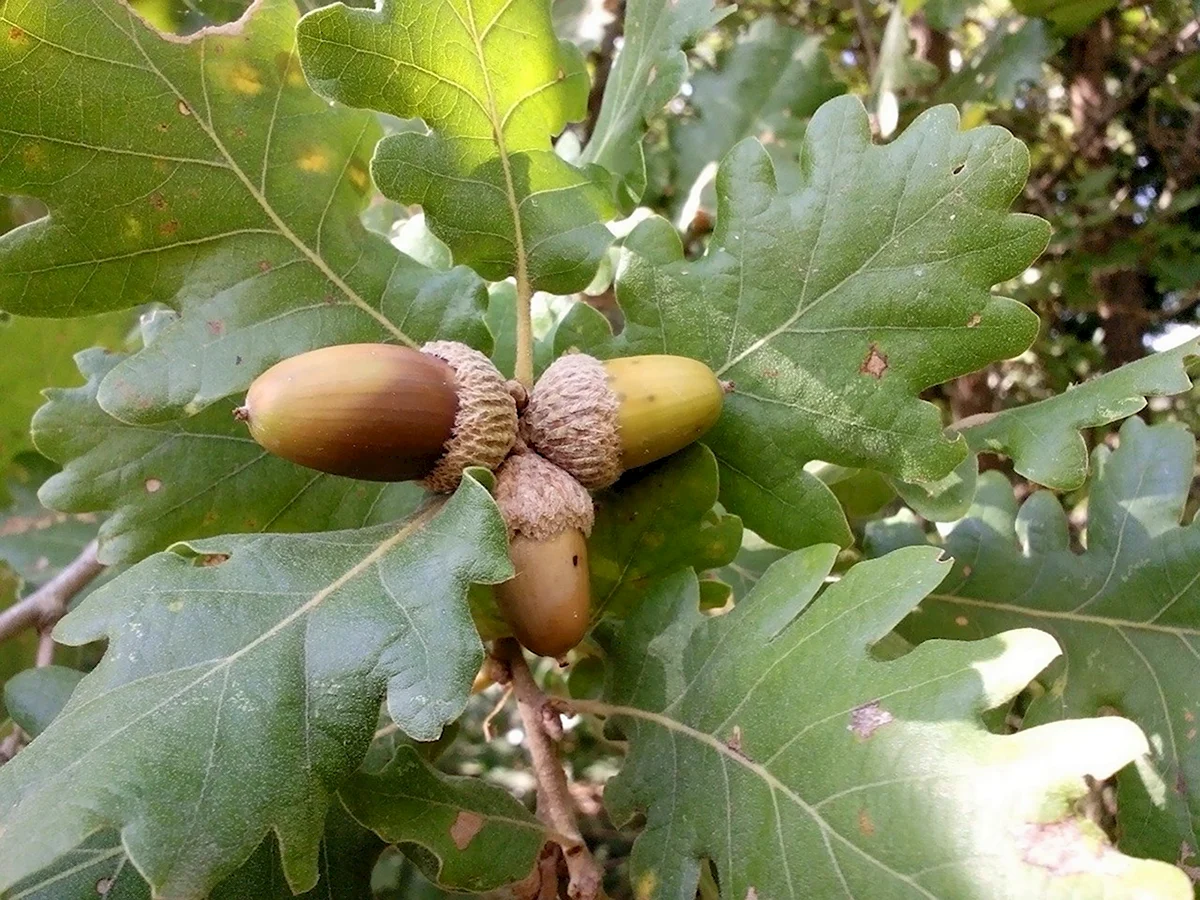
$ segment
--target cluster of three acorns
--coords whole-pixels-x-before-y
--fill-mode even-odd
[[[254,439],[272,454],[323,472],[371,481],[421,481],[429,491],[453,492],[469,465],[496,470],[495,498],[507,525],[515,577],[496,588],[496,602],[516,639],[539,655],[560,657],[582,640],[589,624],[590,596],[586,541],[595,517],[589,492],[613,485],[624,470],[659,460],[687,446],[715,423],[721,411],[724,389],[710,369],[698,361],[679,356],[640,356],[601,361],[582,353],[568,353],[552,363],[528,395],[516,382],[506,381],[486,356],[458,342],[432,342],[417,350],[387,344],[353,344],[328,347],[285,359],[255,379],[235,417],[246,422]]]

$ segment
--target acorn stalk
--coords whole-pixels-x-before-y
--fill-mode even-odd
[[[447,493],[456,487],[466,466],[497,467],[516,439],[517,409],[503,378],[484,355],[455,342],[434,342],[418,350],[386,344],[356,344],[332,346],[289,357],[256,378],[235,416],[246,422],[254,439],[272,454],[307,467],[332,474],[373,481],[422,480],[428,489]]]
[[[514,578],[495,587],[496,602],[520,644],[542,656],[561,657],[584,638],[590,617],[590,589],[586,538],[595,520],[591,500],[585,489],[568,474],[533,452],[519,450],[507,459],[497,473],[495,496],[509,532],[511,558],[515,572]]]
[[[586,354],[572,353],[561,357],[548,368],[535,386],[521,420],[522,437],[537,452],[566,471],[591,491],[614,484],[623,471],[662,459],[691,444],[715,424],[721,412],[725,388],[705,364],[687,357],[663,355],[638,356],[601,361]]]

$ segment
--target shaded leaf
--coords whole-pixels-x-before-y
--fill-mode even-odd
[[[976,102],[1011,103],[1026,85],[1042,83],[1043,65],[1054,49],[1044,23],[1038,19],[1025,19],[1018,24],[1001,20],[986,36],[983,43],[967,56],[961,69],[951,74],[939,88],[938,99],[958,104]]]
[[[80,370],[89,381],[84,387],[47,391],[48,403],[34,417],[34,436],[40,451],[65,467],[39,491],[42,501],[53,509],[76,513],[106,510],[112,513],[100,527],[100,559],[106,562],[135,561],[176,541],[226,533],[315,531],[362,527],[402,518],[414,509],[425,494],[418,484],[363,482],[310,470],[267,453],[232,415],[233,402],[223,401],[188,419],[155,426],[126,425],[101,411],[96,396],[107,374],[120,366],[121,356],[88,350],[77,357]]]
[[[513,275],[537,289],[566,294],[587,285],[612,237],[603,224],[612,207],[592,172],[573,167],[554,154],[549,138],[585,114],[588,80],[580,51],[553,34],[548,0],[451,0],[431,6],[421,0],[383,0],[378,10],[351,10],[338,3],[308,14],[297,29],[304,72],[316,90],[339,102],[403,117],[421,117],[432,130],[388,136],[376,149],[371,171],[384,194],[402,203],[422,205],[432,230],[451,247],[455,257],[493,282]]]
[[[805,124],[822,103],[844,91],[844,85],[834,78],[820,38],[787,26],[768,16],[755,20],[727,51],[718,56],[716,69],[699,71],[691,77],[690,115],[671,118],[668,127],[675,158],[675,178],[678,191],[684,196],[707,164],[720,161],[742,138],[756,136],[773,156],[780,186],[788,190],[799,182],[801,174],[795,160]]]
[[[1146,407],[1146,397],[1173,395],[1191,388],[1189,368],[1200,354],[1200,338],[1195,338],[1175,348],[1123,366],[1050,398],[988,416],[977,425],[965,420],[962,432],[975,452],[994,452],[1010,456],[1019,474],[1036,483],[1060,490],[1072,490],[1084,484],[1088,470],[1087,446],[1079,430],[1110,423],[1134,414]]]
[[[37,737],[60,712],[83,677],[85,673],[75,669],[56,665],[25,669],[3,684],[4,703],[7,711],[15,723],[31,737]]]
[[[390,762],[377,772],[360,773],[341,788],[340,795],[354,818],[390,842],[421,847],[428,853],[414,856],[419,862],[429,857],[434,867],[424,873],[441,887],[478,892],[497,888],[525,877],[533,867],[547,838],[546,827],[503,789],[476,778],[450,777],[437,771],[411,746],[400,746]]]
[[[583,163],[597,163],[609,171],[614,179],[618,205],[628,210],[636,206],[647,186],[646,169],[642,146],[648,120],[662,109],[678,92],[687,74],[688,67],[683,48],[730,13],[732,9],[716,9],[712,0],[627,0],[624,8],[622,42],[609,74],[602,103],[593,132],[581,158]]]
[[[713,618],[697,613],[695,576],[683,572],[643,602],[609,644],[610,677],[604,702],[574,701],[578,710],[609,715],[631,743],[625,766],[605,788],[605,805],[618,823],[644,810],[647,822],[631,853],[632,881],[641,898],[692,897],[703,858],[714,861],[723,897],[943,897],[947,898],[1192,897],[1188,879],[1174,866],[1122,856],[1073,804],[1086,790],[1084,774],[1105,777],[1147,750],[1146,739],[1131,722],[1113,717],[1058,723],[1003,737],[987,734],[978,715],[1012,697],[1058,652],[1051,637],[1028,628],[981,641],[926,644],[888,663],[872,659],[867,649],[948,573],[932,548],[910,548],[855,566],[814,600],[838,550],[823,544],[778,561],[731,613]]]
[[[185,899],[202,897],[253,853],[270,828],[278,835],[282,868],[292,889],[306,891],[316,882],[318,847],[332,793],[365,755],[385,696],[391,718],[415,739],[432,739],[462,711],[483,654],[464,599],[470,581],[495,582],[511,576],[503,524],[485,487],[468,477],[451,499],[430,506],[406,524],[319,535],[225,537],[174,546],[131,569],[91,596],[56,627],[55,638],[74,645],[106,636],[110,649],[48,730],[0,771],[0,891],[33,874],[101,828],[117,825],[133,862],[159,893]]]
[[[3,7],[0,58],[0,188],[37,196],[50,206],[50,217],[0,238],[0,308],[34,316],[70,317],[153,302],[167,303],[184,313],[157,341],[114,371],[99,395],[103,408],[124,421],[167,421],[246,388],[256,375],[281,358],[331,343],[380,340],[419,343],[435,336],[485,342],[483,284],[466,269],[436,274],[403,256],[358,221],[371,189],[366,159],[380,131],[374,115],[331,107],[307,88],[294,55],[296,7],[292,0],[260,0],[238,24],[199,32],[185,39],[164,38],[119,0],[40,0]]]
[[[1200,847],[1195,821],[1200,819],[1200,756],[1197,752],[1200,681],[1200,522],[1180,526],[1196,459],[1195,439],[1178,423],[1148,427],[1135,417],[1122,426],[1119,449],[1098,448],[1093,455],[1095,470],[1088,498],[1087,552],[1072,551],[1066,513],[1050,492],[1036,492],[1018,509],[1009,481],[997,472],[984,473],[973,509],[945,538],[945,549],[955,557],[954,572],[900,628],[911,641],[935,637],[972,638],[1026,625],[1048,630],[1063,647],[1063,659],[1045,677],[1049,691],[1032,702],[1026,722],[1089,716],[1109,709],[1135,720],[1153,740],[1153,760],[1159,774],[1142,766],[1143,780],[1132,775],[1119,779],[1122,847],[1175,862],[1182,846]],[[892,528],[882,537],[890,547],[906,540],[925,542],[922,533]]]
[[[815,535],[802,517],[814,516],[832,541],[846,542],[844,521],[829,490],[802,467],[811,459],[883,472],[908,481],[932,481],[946,476],[968,454],[965,440],[945,436],[937,409],[917,397],[924,388],[1023,351],[1034,337],[1038,318],[1018,303],[988,294],[991,283],[1018,274],[1046,243],[1047,225],[1040,219],[1006,212],[1027,171],[1027,151],[1006,130],[988,127],[959,132],[952,107],[931,109],[888,146],[872,146],[866,113],[857,98],[826,102],[806,130],[802,155],[805,184],[792,194],[777,191],[769,157],[754,140],[745,140],[726,157],[718,176],[719,216],[705,257],[686,261],[677,233],[661,218],[644,221],[627,239],[616,291],[627,323],[618,338],[601,337],[588,315],[573,311],[564,326],[583,315],[586,325],[559,330],[599,356],[670,352],[701,359],[734,385],[719,422],[705,439],[721,464],[721,501],[749,527],[778,546],[793,546]]]
[[[101,831],[62,857],[59,862],[18,885],[13,896],[26,900],[115,900],[151,900],[151,890],[130,861],[116,831]],[[298,896],[312,900],[362,900],[370,895],[372,868],[383,847],[382,842],[368,830],[354,822],[341,807],[334,805],[330,810],[321,846],[318,886]],[[275,839],[269,836],[245,863],[210,894],[208,900],[290,900],[294,896],[281,871]]]
[[[655,465],[627,473],[615,487],[596,495],[597,519],[588,544],[588,560],[591,576],[593,622],[604,616],[622,617],[658,580],[682,568],[709,569],[725,565],[736,556],[742,540],[741,519],[713,511],[718,489],[717,465],[710,451],[701,444],[695,444]]]

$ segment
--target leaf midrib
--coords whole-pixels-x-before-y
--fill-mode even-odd
[[[359,308],[374,319],[398,341],[414,349],[419,345],[382,313],[372,306],[337,274],[319,253],[315,251],[292,230],[232,156],[209,122],[203,119],[194,105],[174,83],[157,66],[140,41],[138,33],[139,26],[132,8],[128,8],[130,30],[126,30],[111,16],[102,3],[97,3],[96,8],[120,33],[125,35],[143,58],[150,73],[162,83],[172,94],[192,112],[192,117],[224,160],[224,164],[208,162],[203,164],[228,168],[241,183],[248,194],[268,217],[279,233],[302,253],[314,267]],[[22,28],[29,37],[70,55],[78,54],[53,44],[35,32],[31,32],[22,25]],[[201,75],[204,76],[203,49],[206,45],[207,35],[202,31],[188,40],[199,40],[201,49]],[[119,60],[96,60],[121,65]],[[16,23],[4,17],[2,21]]]

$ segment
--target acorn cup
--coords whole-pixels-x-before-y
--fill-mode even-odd
[[[456,488],[466,467],[476,465],[493,469],[501,463],[516,439],[517,415],[515,403],[502,376],[482,353],[455,342],[429,342],[420,351],[388,344],[352,344],[327,347],[284,359],[253,381],[244,404],[233,413],[248,424],[252,437],[271,454],[322,472],[373,481],[422,480],[426,489],[447,494]]]
[[[719,418],[726,389],[706,365],[688,357],[661,355],[637,356],[601,361],[583,353],[569,353],[557,359],[537,381],[521,418],[521,437],[538,453],[570,474],[590,491],[611,486],[625,470],[647,464],[677,452],[702,436]]]
[[[586,633],[590,614],[590,589],[586,538],[595,522],[592,501],[586,490],[570,475],[538,455],[519,446],[497,471],[494,495],[508,529],[515,577],[495,587],[496,603],[520,643],[535,654],[559,658],[580,642]]]

